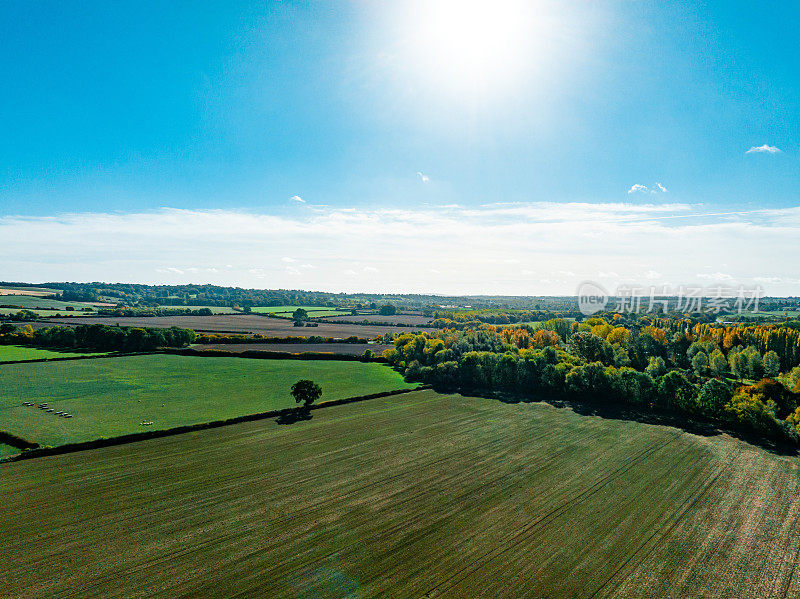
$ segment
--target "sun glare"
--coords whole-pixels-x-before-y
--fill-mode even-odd
[[[511,84],[537,60],[534,51],[538,35],[536,17],[532,3],[513,0],[499,0],[491,2],[478,0],[436,0],[420,5],[410,26],[414,32],[410,37],[418,67],[440,87],[449,87],[457,90],[472,89],[490,89]]]

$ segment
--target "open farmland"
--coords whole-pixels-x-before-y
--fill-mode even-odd
[[[205,306],[201,305],[173,306],[165,305],[160,307],[165,310],[175,309],[190,310],[208,309],[214,314],[238,314],[238,311],[229,306]]]
[[[217,420],[288,407],[296,404],[290,394],[290,386],[299,379],[310,378],[323,387],[322,401],[412,387],[388,366],[376,363],[305,360],[260,360],[162,355],[139,356],[24,364],[0,365],[0,430],[6,430],[25,439],[44,445],[58,445],[149,430],[156,430]],[[32,406],[24,406],[22,402],[45,403],[55,410],[69,412],[74,417],[66,419]],[[154,423],[143,427],[142,422]]]
[[[349,314],[349,315],[325,317],[324,322],[355,322],[359,323],[365,321],[389,325],[399,325],[397,324],[417,326],[425,325],[431,322],[432,318],[416,315],[400,315],[360,314],[356,316]]]
[[[296,353],[311,352],[329,353],[343,355],[352,355],[361,356],[366,350],[370,350],[378,357],[386,350],[395,346],[386,344],[342,343],[320,343],[316,344],[306,343],[249,343],[247,344],[194,344],[191,349],[204,350],[220,350],[235,353],[241,353],[247,351],[262,351]]]
[[[30,295],[0,295],[0,306],[13,306],[25,309],[52,309],[64,311],[68,307],[77,310],[81,310],[85,308],[93,308],[89,304],[78,302],[66,302],[50,298]]]
[[[540,404],[512,404],[422,392],[317,410],[312,420],[287,427],[261,421],[87,452],[0,465],[0,490],[6,504],[0,514],[0,538],[4,547],[5,592],[11,596],[149,597],[153,596],[376,597],[797,597],[800,575],[795,573],[800,545],[797,463],[724,436],[704,438],[666,427],[586,416]]]
[[[252,315],[231,315],[223,314],[211,316],[129,317],[101,317],[61,318],[48,320],[49,324],[99,324],[141,327],[167,328],[173,326],[204,332],[247,334],[258,333],[267,336],[287,337],[303,337],[318,336],[338,338],[346,338],[352,336],[370,338],[389,333],[397,333],[409,330],[423,330],[412,327],[407,328],[375,325],[357,325],[321,323],[316,327],[295,327],[292,320]]]
[[[0,316],[4,316],[15,315],[22,310],[26,310],[34,313],[41,317],[49,318],[50,317],[58,317],[66,315],[70,315],[73,317],[97,316],[96,311],[86,311],[86,312],[79,310],[69,311],[62,309],[25,308],[0,308]]]
[[[0,287],[0,295],[17,295],[40,296],[54,295],[60,293],[61,289],[56,289],[37,287],[20,287],[5,285]]]
[[[326,316],[334,316],[350,314],[350,312],[345,310],[340,310],[336,308],[320,306],[262,306],[251,308],[252,312],[258,313],[271,314],[286,318],[291,318],[293,314],[296,310],[301,308],[305,310],[311,318],[316,318]]]
[[[103,355],[103,352],[88,353],[84,353],[61,351],[55,351],[29,347],[5,345],[0,345],[0,362],[12,362],[30,360],[76,357],[84,357],[94,355]]]

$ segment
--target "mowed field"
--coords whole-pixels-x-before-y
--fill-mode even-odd
[[[34,360],[90,356],[105,355],[105,352],[83,353],[60,351],[55,351],[44,349],[19,346],[14,346],[0,345],[0,362],[14,362],[28,360]]]
[[[321,336],[325,337],[342,338],[353,336],[372,338],[388,333],[397,333],[407,330],[423,330],[413,327],[405,328],[388,326],[372,325],[366,326],[329,323],[321,323],[316,327],[295,327],[292,320],[251,315],[232,315],[223,314],[211,316],[139,317],[90,317],[49,319],[44,327],[59,324],[77,325],[82,324],[98,324],[141,327],[168,328],[174,326],[205,332],[252,334],[258,333],[266,336],[295,337]],[[39,322],[31,325],[41,326]]]
[[[296,405],[290,393],[290,386],[299,379],[309,378],[321,385],[323,390],[322,401],[412,387],[399,374],[384,364],[319,360],[255,360],[240,358],[219,358],[166,355],[145,355],[84,360],[0,365],[0,430],[6,430],[32,442],[53,446],[143,431],[164,429],[279,409]],[[56,411],[65,411],[74,416],[68,420],[33,406],[23,406],[23,402],[46,403]]]
[[[314,598],[730,597],[796,597],[800,591],[798,564],[800,495],[797,459],[776,456],[725,436],[705,438],[667,427],[582,415],[543,404],[514,404],[423,391],[314,411],[314,419],[289,426],[260,421],[92,451],[0,465],[0,539],[4,548],[4,593],[11,597],[153,597],[158,596]]]
[[[321,343],[317,344],[303,343],[249,343],[247,344],[194,344],[191,349],[204,350],[219,350],[240,353],[247,351],[264,351],[294,353],[313,352],[361,356],[366,350],[370,350],[377,356],[381,356],[384,351],[395,346],[387,344],[345,343]]]

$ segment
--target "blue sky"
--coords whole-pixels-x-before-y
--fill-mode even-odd
[[[31,238],[24,250],[0,260],[8,278],[218,282],[253,286],[456,292],[567,293],[577,280],[628,268],[619,279],[657,272],[673,285],[714,274],[745,283],[769,279],[772,293],[800,294],[800,280],[774,263],[798,247],[774,245],[794,219],[800,185],[797,141],[800,116],[800,67],[796,44],[800,7],[789,3],[713,2],[497,2],[328,2],[104,3],[6,2],[0,5],[0,76],[6,84],[0,98],[0,230],[8,237],[24,229]],[[652,256],[648,263],[630,243],[601,261],[591,233],[576,226],[571,244],[583,252],[518,250],[519,269],[492,281],[496,268],[469,269],[470,249],[448,277],[428,252],[418,256],[414,272],[438,271],[412,281],[395,267],[403,249],[352,246],[349,214],[378,220],[386,235],[428,248],[429,241],[399,230],[420,222],[436,227],[472,227],[470,210],[480,211],[488,238],[507,239],[491,226],[519,225],[515,215],[490,210],[488,204],[526,205],[525,222],[534,227],[583,204],[605,206],[599,228],[629,206],[678,207],[674,218],[658,221],[669,233],[705,243],[692,225],[763,227],[762,247],[744,256],[735,236],[720,236],[730,259],[692,267],[691,258],[712,248],[681,248],[687,266],[670,273],[676,257]],[[208,216],[280,218],[279,229],[297,228],[299,238],[284,240],[308,255],[325,243],[316,263],[302,271],[282,259],[304,260],[253,235],[251,256],[237,250],[236,226],[203,265],[191,264],[192,238],[178,248],[168,232],[151,242],[151,255],[137,245],[81,246],[56,256],[34,244],[37,230],[52,240],[83,239],[80,227],[139,222],[151,232],[174,219],[177,209],[194,231]],[[340,238],[307,240],[319,224],[341,223]],[[575,276],[557,279],[552,255],[575,254],[561,270]],[[592,208],[569,215],[579,223],[597,217]],[[643,211],[637,228],[666,212]],[[340,284],[344,272],[364,273],[360,278]],[[402,209],[403,220],[385,216]]]

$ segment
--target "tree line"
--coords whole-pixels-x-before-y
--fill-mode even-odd
[[[558,319],[537,323],[538,327],[497,327],[489,325],[467,330],[447,329],[433,333],[404,334],[395,339],[395,347],[383,353],[390,363],[402,371],[409,380],[425,382],[443,390],[496,391],[532,396],[541,394],[583,401],[630,403],[644,409],[663,409],[736,425],[770,438],[797,442],[800,417],[800,369],[797,365],[796,329],[749,331],[738,330],[749,327],[679,326],[661,321],[629,328],[599,317],[579,323]]]
[[[0,344],[20,344],[46,348],[73,349],[90,349],[102,351],[115,351],[128,352],[151,351],[161,347],[183,347],[194,342],[196,336],[194,331],[175,327],[165,329],[161,328],[148,328],[109,326],[100,324],[86,325],[79,325],[75,327],[61,326],[46,327],[34,330],[29,324],[21,328],[5,323],[0,326]]]

